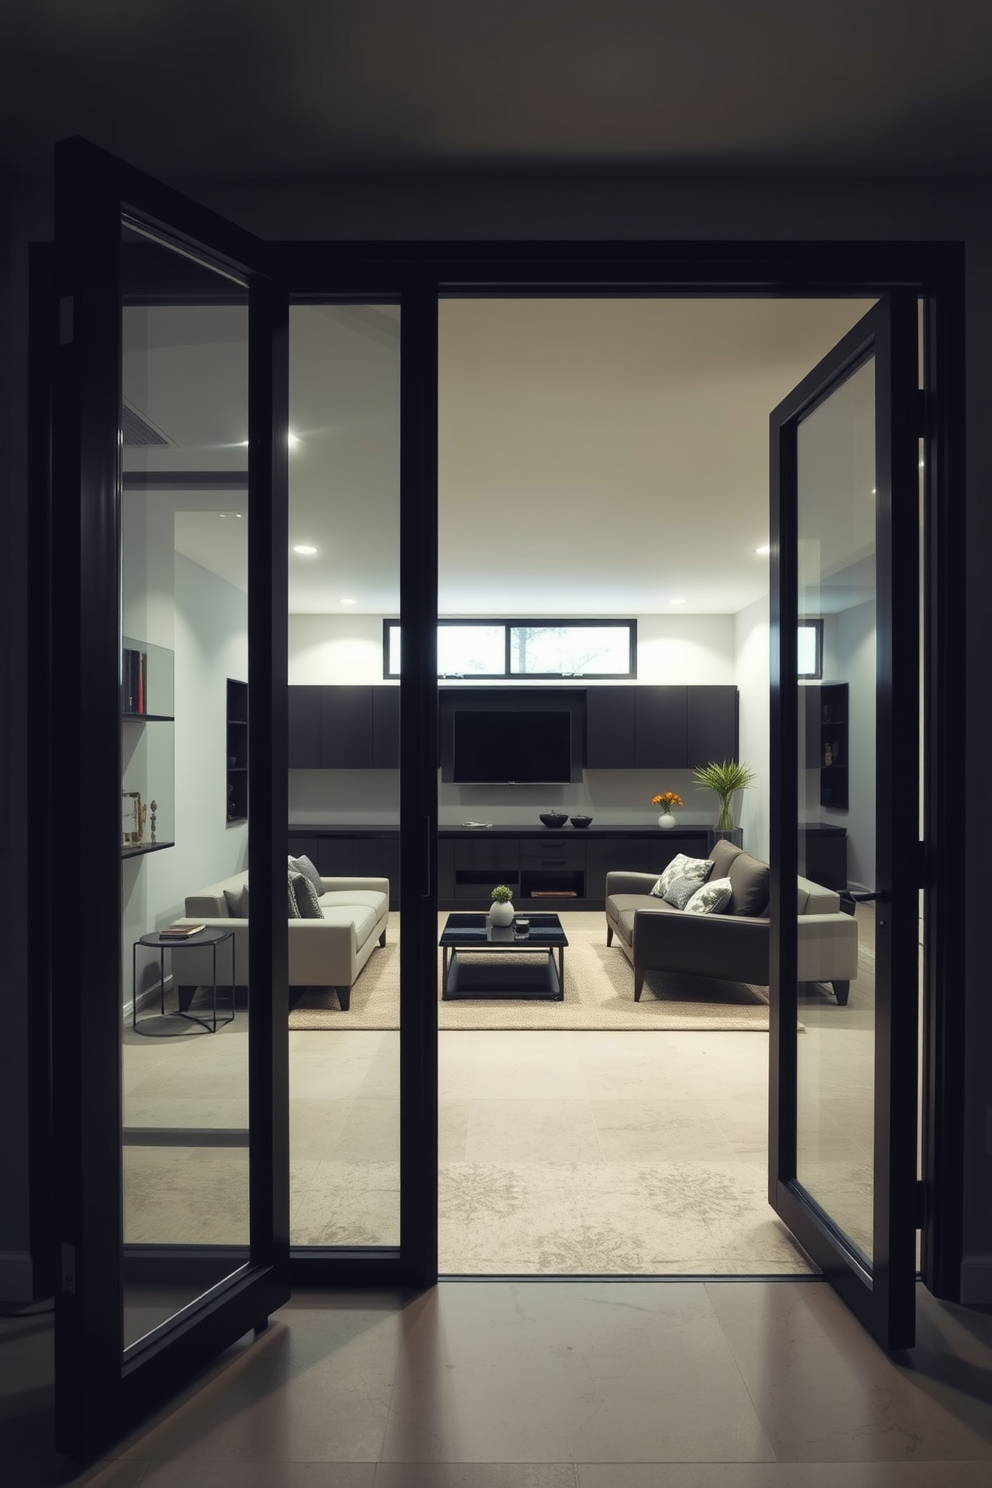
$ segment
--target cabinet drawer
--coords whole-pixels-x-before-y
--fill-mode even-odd
[[[530,867],[557,867],[580,868],[585,866],[586,848],[584,843],[565,842],[561,844],[536,844],[522,843],[520,847],[520,865]]]
[[[490,869],[517,869],[519,861],[519,847],[515,840],[476,840],[454,843],[454,866],[456,870],[460,868],[485,870]]]

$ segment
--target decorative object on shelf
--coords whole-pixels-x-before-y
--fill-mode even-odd
[[[539,814],[539,819],[547,828],[559,828],[564,826],[568,819],[568,814],[552,811]]]
[[[495,926],[506,927],[513,923],[515,912],[512,902],[512,891],[507,885],[496,885],[491,892],[492,906],[489,913],[490,922]]]
[[[145,809],[142,803],[140,793],[136,791],[122,790],[122,845],[126,847],[137,846],[142,843],[144,834]]]
[[[577,828],[587,828],[591,823],[593,819],[591,816],[581,815],[573,815],[570,819],[573,826]]]
[[[676,819],[673,813],[673,807],[685,805],[682,799],[677,793],[667,791],[652,797],[652,805],[661,807],[661,813],[658,818],[658,828],[669,830],[675,827]]]
[[[156,831],[156,826],[157,802],[153,800],[149,804],[150,816],[150,820],[149,824],[150,830],[150,842],[154,844],[157,840]]]
[[[706,765],[693,770],[693,777],[698,785],[717,794],[720,801],[720,811],[715,825],[717,831],[732,831],[735,826],[733,814],[734,796],[738,791],[749,787],[757,777],[755,772],[743,761],[725,760],[721,762],[711,761]]]
[[[825,746],[824,755],[824,766],[828,767],[832,766],[834,759],[833,746],[828,742]]]

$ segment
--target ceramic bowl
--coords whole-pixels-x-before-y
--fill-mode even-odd
[[[568,819],[567,814],[561,813],[550,812],[540,814],[539,819],[546,827],[553,828],[559,828],[564,826]]]
[[[593,820],[591,816],[579,815],[570,817],[573,826],[579,828],[585,828],[589,826]]]

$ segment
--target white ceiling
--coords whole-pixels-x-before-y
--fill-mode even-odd
[[[705,300],[484,300],[443,300],[439,328],[439,606],[442,614],[590,615],[668,613],[679,597],[679,613],[734,613],[767,592],[767,560],[754,552],[768,537],[768,419],[770,411],[868,308],[867,301]],[[291,320],[291,542],[316,546],[315,556],[288,555],[292,612],[396,614],[399,606],[399,311],[392,307],[294,307]],[[126,313],[125,382],[127,400],[172,442],[168,446],[126,450],[129,470],[244,470],[246,409],[245,311],[236,307],[159,307]],[[187,514],[177,517],[177,544],[188,556],[243,586],[247,510],[244,495],[189,490]]]
[[[0,6],[0,171],[47,175],[54,140],[78,133],[156,174],[187,180],[212,177],[271,179],[353,176],[626,173],[702,176],[979,176],[992,174],[992,7],[980,0],[838,0],[828,5],[774,0],[697,0],[679,7],[661,0],[538,0],[470,4],[460,0],[140,0],[34,0]]]

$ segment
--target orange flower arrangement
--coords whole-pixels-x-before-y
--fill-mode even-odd
[[[668,791],[652,798],[652,805],[661,807],[663,813],[670,813],[673,807],[684,805],[683,799],[674,792]]]

